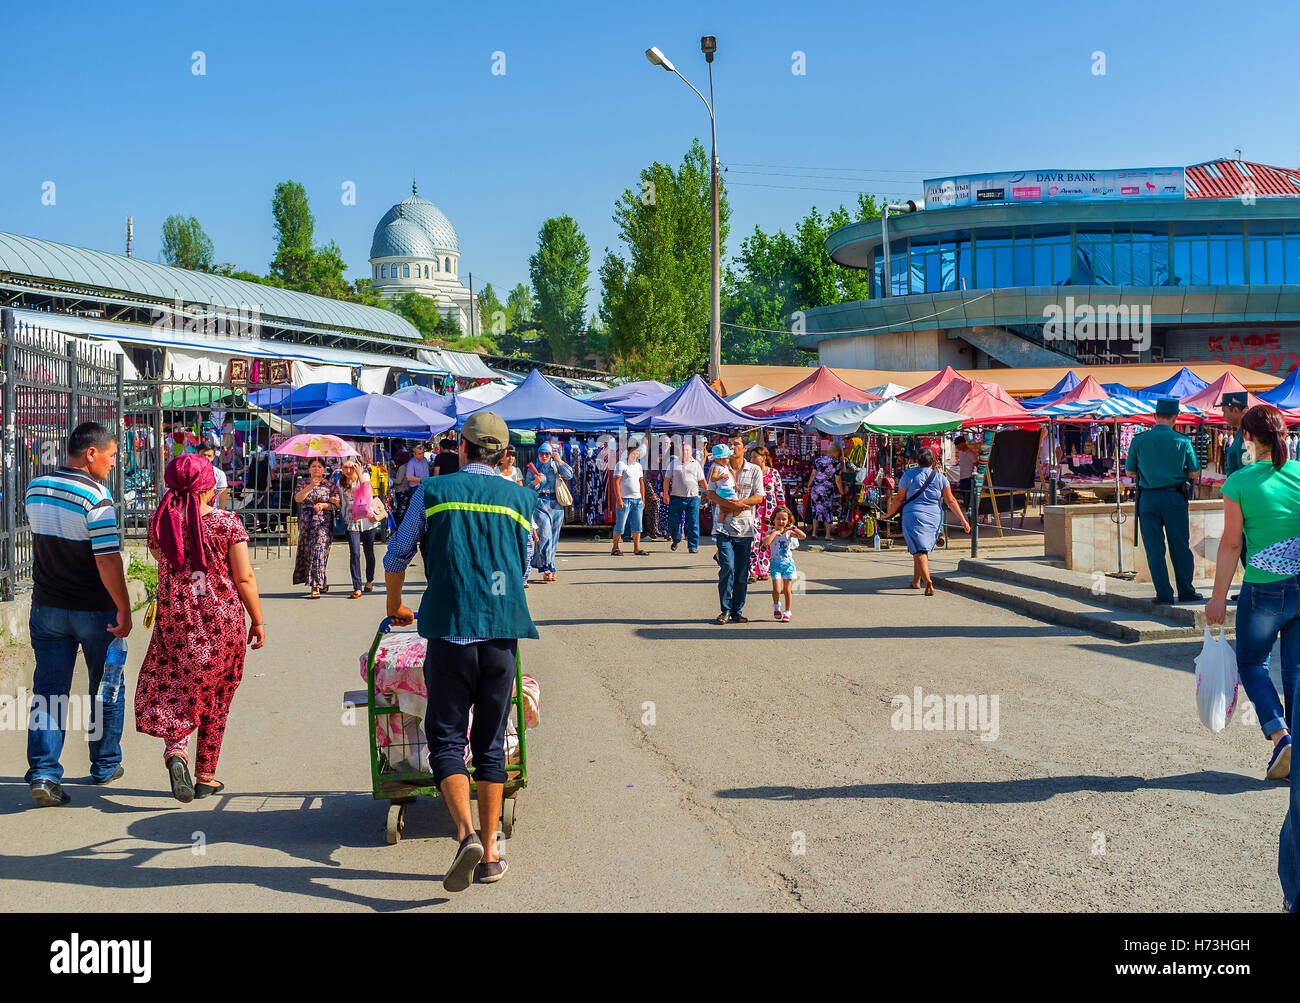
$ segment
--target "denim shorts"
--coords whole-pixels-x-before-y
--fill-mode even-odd
[[[769,571],[771,580],[775,581],[780,580],[795,580],[797,573],[796,568],[793,561],[772,561]]]
[[[621,536],[631,534],[640,534],[642,527],[642,516],[644,505],[643,499],[623,499],[623,506],[616,510],[614,533]]]

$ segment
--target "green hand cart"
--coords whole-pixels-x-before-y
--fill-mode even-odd
[[[417,730],[409,726],[385,729],[389,735],[402,734],[406,739],[383,746],[378,743],[377,726],[383,718],[402,714],[400,708],[376,702],[375,677],[375,658],[383,637],[392,631],[391,618],[386,617],[380,624],[367,654],[367,687],[365,691],[373,798],[389,802],[386,824],[386,841],[390,846],[400,840],[407,808],[418,796],[439,797],[440,792],[432,774],[425,772],[403,772],[402,767],[420,761],[421,746]],[[520,791],[527,786],[527,759],[521,659],[517,652],[515,684],[512,699],[518,735],[517,763],[508,756],[501,816],[501,832],[507,839],[511,837],[517,816],[516,802]],[[345,694],[345,707],[357,707],[361,691]],[[471,793],[476,792],[477,786],[471,779]]]

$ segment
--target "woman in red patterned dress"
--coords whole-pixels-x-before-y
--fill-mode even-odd
[[[755,537],[751,560],[750,581],[768,580],[770,576],[771,553],[769,547],[762,546],[762,539],[770,528],[771,517],[776,508],[785,504],[785,494],[780,472],[773,466],[771,455],[766,446],[759,446],[753,453],[752,461],[763,471],[764,503],[757,510],[759,528]]]
[[[216,768],[231,701],[242,676],[246,644],[260,649],[265,639],[260,600],[247,548],[248,536],[238,514],[212,508],[215,480],[211,464],[193,453],[174,458],[164,471],[168,491],[149,523],[148,544],[158,564],[157,619],[138,681],[135,704],[137,731],[164,739],[164,757],[174,798],[184,803],[220,792],[225,786],[216,779]],[[194,782],[189,771],[189,736],[198,730]],[[253,620],[245,632],[245,609]]]

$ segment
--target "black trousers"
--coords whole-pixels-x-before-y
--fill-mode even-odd
[[[504,783],[507,778],[505,767],[504,734],[511,707],[516,671],[517,639],[493,639],[461,645],[442,639],[430,639],[424,667],[428,704],[424,725],[430,753],[431,770],[438,784],[453,774],[469,775],[463,759],[468,730],[476,782]],[[473,725],[470,731],[469,710],[474,707]]]

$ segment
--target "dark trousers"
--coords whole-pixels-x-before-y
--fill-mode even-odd
[[[731,536],[719,533],[714,535],[719,565],[719,583],[720,611],[740,616],[746,600],[753,538]]]
[[[1144,489],[1140,495],[1138,516],[1142,540],[1157,599],[1170,600],[1174,598],[1165,561],[1165,542],[1167,537],[1170,557],[1174,570],[1178,599],[1186,599],[1195,593],[1193,582],[1194,561],[1189,544],[1189,508],[1187,500],[1177,488]]]
[[[424,669],[429,704],[424,722],[430,754],[431,770],[438,784],[453,774],[469,775],[463,758],[468,730],[476,782],[504,783],[507,778],[505,767],[504,734],[510,710],[516,673],[517,639],[496,639],[460,645],[441,639],[430,639]],[[469,717],[471,706],[475,712],[471,731]]]
[[[375,571],[375,559],[374,548],[375,528],[363,531],[349,530],[348,537],[350,552],[350,572],[354,591],[361,590],[363,583],[361,572],[361,555],[364,550],[365,562],[365,572],[364,583],[373,583]]]

